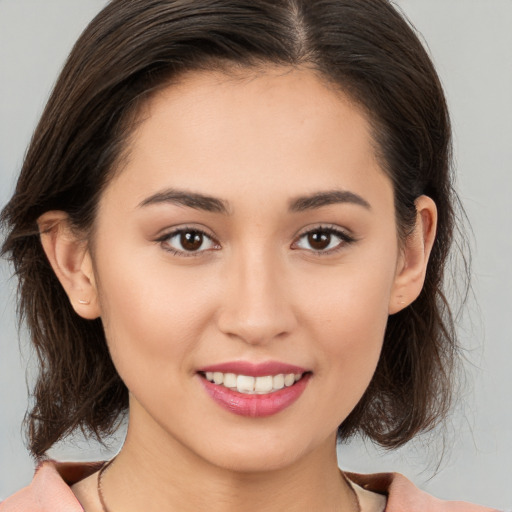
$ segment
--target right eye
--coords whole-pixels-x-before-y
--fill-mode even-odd
[[[168,233],[158,240],[164,249],[176,255],[186,256],[196,256],[208,250],[219,248],[219,244],[203,231],[197,229],[181,228]]]

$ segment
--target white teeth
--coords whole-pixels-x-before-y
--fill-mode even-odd
[[[293,374],[286,374],[284,377],[284,384],[287,388],[295,383],[295,375]]]
[[[283,374],[280,374],[273,377],[273,388],[277,390],[281,389],[285,386],[284,385],[285,378]]]
[[[273,388],[273,377],[271,376],[265,376],[261,377],[257,377],[255,383],[255,392],[259,394],[263,394],[271,392]]]
[[[217,385],[221,385],[245,394],[268,394],[279,390],[285,387],[289,387],[302,378],[303,374],[281,374],[257,377],[242,375],[237,375],[233,373],[211,372],[206,372],[205,376],[207,380]]]
[[[237,384],[236,386],[238,391],[242,393],[250,393],[254,391],[255,383],[255,378],[251,376],[239,375],[237,377]]]
[[[225,387],[232,388],[236,388],[237,386],[237,377],[235,374],[231,373],[228,373],[224,374],[223,384]]]

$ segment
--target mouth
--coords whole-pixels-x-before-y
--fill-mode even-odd
[[[238,415],[250,417],[264,417],[276,414],[290,406],[299,399],[310,380],[312,372],[302,368],[290,365],[277,363],[266,363],[258,365],[241,362],[236,362],[204,368],[197,372],[204,389],[213,400],[224,409]]]
[[[206,380],[216,385],[224,387],[242,394],[253,395],[262,395],[274,393],[288,387],[290,387],[303,378],[304,375],[310,372],[300,373],[281,373],[276,375],[254,376],[239,374],[207,371],[209,372],[199,372]]]

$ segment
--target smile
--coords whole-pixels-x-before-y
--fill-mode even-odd
[[[262,395],[276,392],[286,387],[292,386],[303,377],[303,373],[294,373],[260,376],[256,377],[252,376],[231,373],[213,372],[205,372],[204,375],[209,382],[222,386],[231,390],[235,390],[243,394],[253,394]]]
[[[288,408],[299,399],[311,380],[312,372],[297,366],[273,361],[257,364],[239,361],[215,365],[200,369],[197,373],[205,391],[213,401],[224,409],[237,415],[255,418],[274,415]]]

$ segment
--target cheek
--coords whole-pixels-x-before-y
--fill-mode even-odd
[[[363,392],[370,380],[375,370],[381,351],[387,320],[387,311],[380,305],[381,314],[377,314],[370,301],[358,302],[355,298],[347,303],[340,301],[335,306],[327,307],[323,313],[319,312],[316,316],[319,320],[316,327],[317,331],[316,338],[320,341],[322,357],[328,360],[324,366],[330,371],[335,370],[332,374],[334,379],[342,378],[345,392],[351,389],[356,393]]]
[[[322,383],[323,397],[315,406],[318,415],[326,418],[326,422],[334,430],[345,421],[365,393],[375,372],[381,352],[387,319],[387,313],[381,308],[384,313],[377,315],[374,311],[368,312],[372,305],[368,303],[354,304],[355,299],[343,305],[339,303],[327,313],[315,337],[319,340],[319,362],[317,376]]]
[[[194,351],[200,339],[199,334],[209,317],[208,306],[212,304],[208,292],[212,287],[199,276],[192,274],[192,269],[176,271],[162,259],[147,256],[148,250],[137,255],[131,251],[128,258],[123,258],[124,251],[113,249],[105,252],[110,257],[101,259],[97,263],[98,285],[103,322],[108,343],[116,368],[129,387],[129,381],[138,375],[142,379],[145,372],[154,374],[150,380],[154,380],[155,372],[171,377],[176,373],[175,364],[187,368],[187,359]]]
[[[319,368],[329,380],[332,391],[337,397],[341,389],[345,399],[340,401],[349,408],[341,413],[345,416],[359,400],[371,380],[379,359],[388,317],[388,306],[393,284],[394,270],[394,260],[390,258],[389,261],[373,262],[373,265],[347,265],[339,270],[339,278],[327,280],[323,283],[323,292],[315,295],[314,300],[309,299],[309,311],[311,338],[317,340],[319,357],[324,361]],[[304,295],[312,289],[313,283],[309,282],[304,285]]]
[[[393,285],[394,271],[394,262],[388,264],[367,265],[363,264],[342,266],[335,273],[324,277],[317,275],[304,282],[300,293],[308,304],[307,308],[321,332],[330,333],[326,338],[351,344],[359,344],[362,339],[381,338],[385,327],[388,315],[388,307]],[[316,289],[317,293],[310,292]]]

